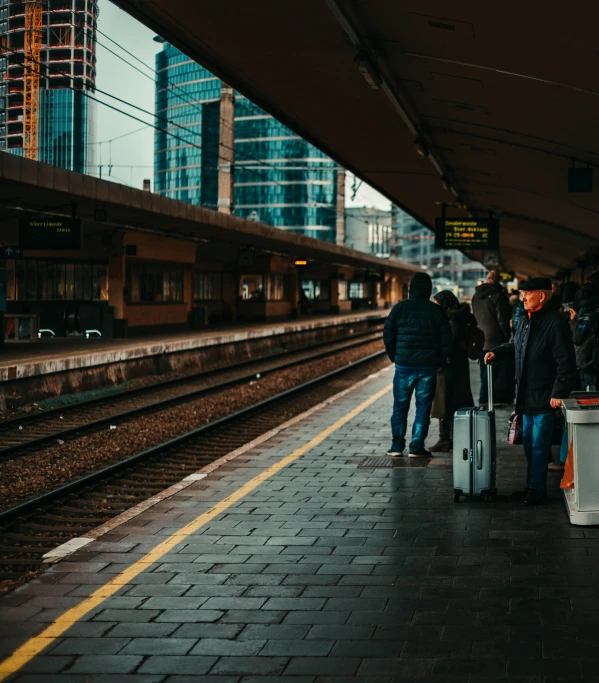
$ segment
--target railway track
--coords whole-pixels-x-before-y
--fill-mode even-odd
[[[288,352],[281,355],[261,360],[246,361],[231,368],[221,368],[126,391],[119,394],[94,398],[66,406],[45,411],[32,413],[0,422],[0,461],[18,456],[104,427],[108,424],[117,425],[123,421],[148,412],[159,410],[252,380],[257,374],[263,376],[364,345],[380,338],[380,329],[376,327],[367,332],[334,342],[327,342]]]
[[[0,580],[6,588],[43,569],[43,554],[71,539],[88,532],[112,518],[180,481],[184,478],[345,388],[387,364],[385,351],[380,351],[348,365],[171,440],[125,459],[0,513]]]

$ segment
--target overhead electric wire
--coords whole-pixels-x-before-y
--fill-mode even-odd
[[[119,43],[98,29],[95,30],[105,37],[116,46],[137,61],[154,74],[154,76],[145,73],[126,59],[96,39],[96,44],[104,49],[156,85],[158,79],[162,82],[166,82],[167,86],[182,93],[177,95],[178,98],[198,111],[203,116],[203,111],[200,105],[189,96],[182,87],[174,83],[166,76],[161,76],[158,71],[137,57]],[[258,163],[279,172],[289,172],[296,169],[287,169],[283,166],[276,166],[270,163],[234,149],[226,145],[220,145],[228,149],[244,156],[248,160]],[[306,170],[333,172],[337,171],[337,165],[333,168],[306,167]],[[221,115],[220,120],[220,124],[224,125],[233,133],[234,129]],[[250,141],[258,141],[258,138],[246,138]],[[69,25],[75,28],[80,28],[71,23]],[[327,159],[323,159],[321,163],[327,163]]]
[[[174,83],[166,76],[161,76],[158,71],[146,63],[109,36],[96,27],[96,32],[105,37],[116,46],[154,74],[154,77],[146,74],[123,57],[96,39],[96,44],[101,47],[136,71],[156,84],[158,80],[181,92],[177,97],[181,100],[195,109],[203,116],[203,111],[197,103],[190,98],[182,87]],[[278,166],[252,156],[242,151],[221,143],[218,145],[233,152],[234,157],[241,156],[248,161],[256,163],[275,172],[295,172],[301,169],[288,169],[284,165]],[[168,122],[172,126],[188,131],[195,135],[199,135],[189,127],[181,126],[173,121],[149,112],[127,102],[95,87],[97,92],[113,98],[125,105],[143,112],[160,120]],[[246,172],[261,176],[269,182],[283,188],[291,184],[305,184],[308,180],[282,181],[270,180],[266,170],[245,167]],[[332,167],[312,167],[308,166],[302,170],[329,174],[338,172],[339,165]],[[337,214],[337,208],[325,206],[318,206],[318,202],[312,201],[313,208]],[[234,134],[234,128],[221,115],[220,124],[225,126]],[[168,127],[165,129],[159,128],[155,130],[169,134]],[[67,24],[76,29],[83,28],[72,23]],[[218,155],[218,158],[229,163],[230,160]],[[58,73],[74,81],[74,78],[62,73]],[[258,141],[258,138],[248,138],[249,141]],[[322,163],[326,164],[327,160],[323,158]],[[316,184],[316,180],[308,184]],[[184,142],[181,138],[177,137],[178,140]],[[235,164],[241,168],[242,164]],[[168,173],[168,168],[163,172]]]
[[[191,147],[202,150],[203,147],[173,133],[169,128],[176,128],[184,131],[189,132],[193,135],[201,135],[194,131],[189,127],[178,124],[171,120],[133,104],[101,89],[97,88],[94,83],[94,92],[98,93],[115,100],[121,104],[136,110],[166,124],[166,128],[150,123],[146,122],[142,119],[109,104],[100,99],[91,96],[87,90],[76,88],[71,85],[67,87],[74,92],[80,92],[86,97],[113,110],[154,129],[155,131],[163,133],[180,142]],[[287,169],[275,166],[241,151],[226,145],[218,144],[222,147],[231,151],[236,155],[240,155],[246,158],[247,161],[254,162],[274,171],[287,171],[291,172],[296,169]],[[58,70],[49,64],[34,60],[38,65],[43,66],[48,70],[69,80],[73,83],[78,80],[82,80]],[[107,47],[97,41],[95,42],[135,70],[154,82],[151,76],[145,74],[139,69]],[[100,34],[105,36],[113,43],[157,75],[157,72],[104,33],[96,29]],[[307,205],[322,211],[328,211],[337,215],[337,209],[329,206],[319,206],[317,201],[307,202]],[[306,170],[330,173],[338,171],[339,166],[332,168],[307,167]],[[141,128],[112,139],[91,144],[103,144],[112,142],[142,130]],[[286,187],[295,181],[281,182],[274,180],[269,180],[269,182],[280,187]],[[245,169],[255,174],[265,174],[268,170],[252,169]],[[216,153],[216,157],[222,161],[229,163],[231,160]],[[187,100],[187,103],[201,111],[198,105],[194,101]],[[183,89],[175,84],[171,85],[184,93]],[[204,168],[208,168],[216,171],[218,167],[207,167],[203,165]],[[357,219],[367,224],[369,222],[365,219]],[[229,125],[221,117],[220,122]],[[82,28],[73,24],[69,24],[75,28]],[[12,54],[17,54],[21,51],[12,51]],[[303,183],[307,181],[298,180],[297,183]],[[166,77],[166,82],[170,84],[170,80]],[[326,159],[323,159],[323,163],[326,163]],[[114,166],[111,163],[106,166]],[[183,99],[180,94],[179,99]],[[231,125],[228,129],[232,130]],[[292,159],[289,163],[293,163]]]

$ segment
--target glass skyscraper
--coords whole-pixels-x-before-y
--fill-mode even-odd
[[[46,0],[43,5],[42,36],[42,48],[40,56],[40,87],[38,107],[38,160],[81,173],[95,173],[95,104],[85,93],[95,93],[96,65],[96,32],[98,12],[98,0]],[[25,2],[21,0],[0,0],[0,150],[22,155],[24,144],[24,52],[26,28],[25,21]]]
[[[328,157],[239,93],[235,93],[234,148],[234,214],[302,234],[334,242],[335,234],[337,187],[337,165]],[[221,122],[221,98],[222,82],[203,67],[166,42],[156,59],[156,123],[159,128],[155,141],[155,191],[161,195],[216,209],[218,205],[218,169],[223,160],[219,156],[219,133]]]

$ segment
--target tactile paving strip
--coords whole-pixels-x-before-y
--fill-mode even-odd
[[[403,457],[399,458],[387,457],[368,457],[357,466],[361,468],[426,468],[430,462],[430,458],[413,458]]]

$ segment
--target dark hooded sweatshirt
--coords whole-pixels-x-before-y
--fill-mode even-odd
[[[386,350],[390,360],[401,366],[423,368],[437,368],[446,362],[451,353],[453,338],[449,321],[441,307],[430,301],[432,286],[431,278],[425,273],[416,273],[412,279],[409,290],[409,299],[399,302],[391,311],[385,324],[383,336]]]
[[[505,291],[502,286],[485,283],[476,288],[472,301],[472,311],[478,322],[478,326],[485,333],[485,341],[484,350],[488,351],[508,341],[511,334],[510,325],[512,309]]]

